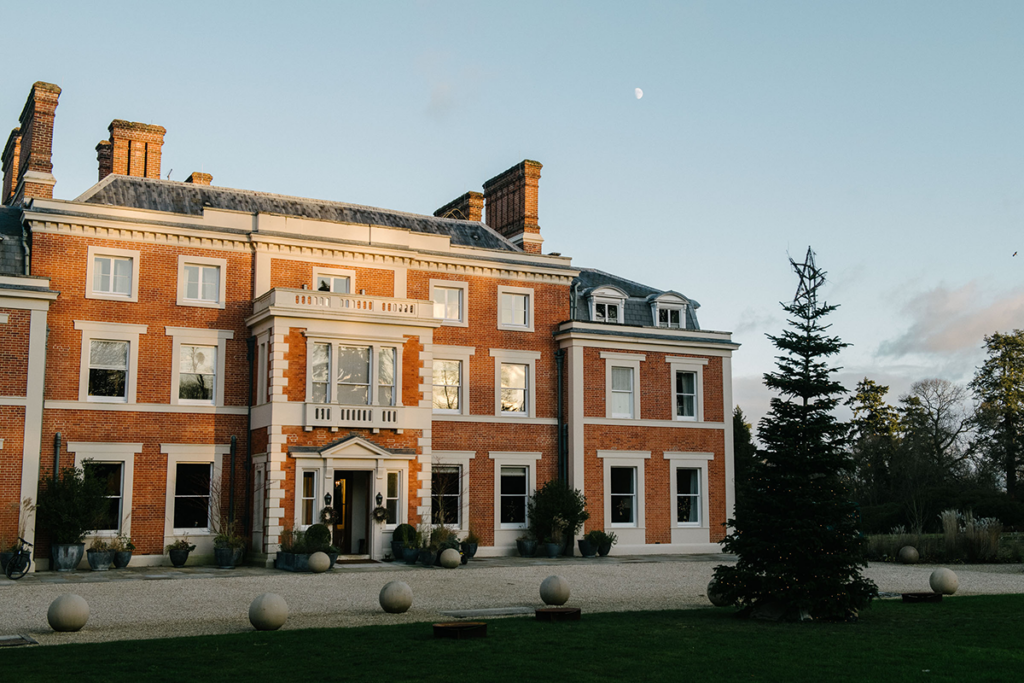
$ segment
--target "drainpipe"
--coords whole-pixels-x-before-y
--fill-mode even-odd
[[[229,533],[233,532],[234,514],[234,479],[237,444],[237,437],[232,434],[230,442],[230,459],[229,482],[229,500],[228,523]]]
[[[54,463],[53,480],[57,482],[60,465],[60,454],[62,437],[61,432],[56,432],[54,438]]]
[[[247,429],[247,448],[245,474],[245,494],[244,535],[249,538],[252,528],[251,505],[251,489],[250,478],[252,467],[251,429],[252,415],[252,405],[253,399],[252,395],[254,364],[255,337],[250,336],[246,340],[246,355],[249,368],[246,401],[248,406]]]
[[[563,372],[565,353],[565,349],[558,349],[555,353],[556,368],[557,416],[557,459],[559,480],[568,484],[567,459],[565,433],[565,427],[563,397]]]

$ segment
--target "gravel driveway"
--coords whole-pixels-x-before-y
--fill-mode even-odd
[[[221,571],[210,568],[188,571],[160,567],[124,570],[103,575],[82,571],[73,576],[33,574],[18,582],[0,580],[0,603],[4,617],[0,635],[26,634],[43,644],[153,638],[249,631],[248,607],[253,598],[265,592],[279,593],[287,600],[290,615],[284,629],[390,624],[449,619],[442,612],[456,610],[542,606],[538,591],[541,580],[556,572],[568,580],[572,592],[569,605],[583,608],[584,612],[673,609],[710,606],[704,593],[716,565],[733,559],[722,555],[697,556],[642,556],[589,560],[565,558],[544,561],[503,558],[476,560],[456,570],[432,569],[387,564],[339,566],[327,574],[298,574],[252,568]],[[957,595],[1024,593],[1024,564],[1007,565],[965,565],[953,567],[961,583]],[[874,564],[865,572],[883,592],[929,591],[928,578],[935,566]],[[90,605],[90,618],[83,631],[63,635],[50,630],[45,617],[48,606],[58,595],[71,592],[83,596]],[[406,581],[413,589],[414,601],[409,613],[388,616],[378,605],[380,587],[392,580]]]

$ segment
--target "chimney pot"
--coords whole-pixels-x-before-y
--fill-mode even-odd
[[[483,219],[484,195],[478,192],[470,191],[443,206],[434,212],[434,217],[451,218],[479,222]]]
[[[26,199],[37,198],[52,199],[55,180],[52,174],[52,142],[55,113],[61,89],[52,83],[36,82],[32,87],[20,117],[20,127],[12,132],[4,149],[2,160],[4,174],[3,203],[20,204]]]

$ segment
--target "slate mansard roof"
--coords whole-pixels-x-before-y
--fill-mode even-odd
[[[7,207],[0,207],[0,275],[11,276],[20,276],[25,274],[25,252],[23,242],[23,232],[21,222],[21,210]]]
[[[653,323],[651,304],[653,300],[665,294],[673,294],[687,301],[685,321],[685,329],[696,330],[700,329],[695,310],[701,306],[697,301],[671,290],[661,290],[596,269],[581,268],[573,284],[574,319],[582,321],[590,321],[590,311],[589,298],[594,291],[604,286],[614,287],[626,293],[627,297],[624,304],[623,321],[625,325],[651,327]]]
[[[521,249],[482,222],[436,217],[332,201],[303,198],[253,191],[111,174],[76,200],[87,203],[199,216],[204,208],[283,215],[333,222],[390,227],[449,237],[452,245],[521,253]]]

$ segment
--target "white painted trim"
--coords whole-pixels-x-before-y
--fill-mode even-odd
[[[165,499],[164,545],[168,544],[187,535],[191,538],[214,535],[219,523],[220,509],[214,509],[212,492],[220,488],[224,457],[230,453],[230,445],[204,444],[177,444],[161,443],[160,452],[167,455],[167,469]],[[205,529],[173,529],[174,495],[176,480],[176,466],[180,463],[212,463],[211,490],[211,508],[209,516],[209,527]]]
[[[432,504],[431,500],[432,482],[432,469],[434,465],[445,465],[452,466],[456,465],[460,467],[460,523],[456,530],[462,532],[468,531],[469,523],[470,498],[469,494],[470,478],[470,463],[476,456],[476,451],[443,451],[433,450],[430,465],[422,469],[421,473],[426,474],[426,479],[421,482],[420,499],[427,509],[427,520],[430,521]]]
[[[134,250],[112,248],[90,245],[87,251],[88,255],[85,292],[85,298],[129,302],[138,302],[140,272],[141,268],[140,251]],[[131,292],[127,295],[105,292],[97,292],[93,289],[95,270],[95,257],[106,256],[130,259],[132,264],[132,275]]]
[[[0,397],[0,406],[27,406],[27,397],[8,397]]]
[[[31,500],[36,503],[40,474],[43,409],[45,381],[28,381],[26,389],[22,457],[22,470],[19,501]],[[33,309],[30,315],[29,328],[29,347],[27,373],[28,378],[45,378],[47,346],[47,309],[39,310]],[[35,515],[21,508],[19,512],[19,525],[24,526],[25,540],[35,544]]]
[[[497,315],[497,329],[502,330],[528,332],[534,332],[534,324],[535,296],[533,288],[517,287],[511,286],[497,285],[497,303],[496,307]],[[502,294],[513,294],[526,295],[526,325],[514,325],[502,323]]]
[[[635,451],[597,450],[596,455],[603,463],[604,518],[606,529],[614,529],[616,533],[622,536],[625,542],[646,544],[645,529],[645,460],[651,459],[651,451]],[[611,515],[610,470],[613,467],[634,468],[636,481],[636,514],[635,523],[629,525],[611,524]]]
[[[82,332],[80,366],[79,402],[135,404],[138,373],[139,336],[147,333],[148,326],[129,324],[74,320],[74,328]],[[126,384],[126,396],[124,400],[105,397],[89,397],[88,391],[90,344],[94,340],[126,341],[129,345],[129,351]]]
[[[434,422],[457,422],[478,423],[511,424],[552,425],[557,425],[557,418],[545,418],[513,417],[508,414],[499,416],[493,415],[461,415],[438,413],[433,413],[431,419]]]
[[[695,528],[710,529],[710,521],[709,463],[714,460],[714,453],[682,452],[671,452],[667,451],[663,453],[664,459],[669,463],[670,497],[669,501],[670,525],[674,529],[690,529]],[[678,523],[676,515],[676,499],[678,491],[677,486],[676,469],[699,469],[700,493],[700,520],[696,523]]]
[[[170,405],[205,405],[224,406],[224,388],[226,373],[226,341],[234,338],[234,331],[196,328],[185,328],[165,326],[165,334],[172,337]],[[213,346],[217,349],[215,386],[213,401],[183,400],[179,398],[180,364],[180,349],[181,345]]]
[[[524,523],[518,525],[501,523],[500,509],[501,503],[501,470],[502,466],[513,467],[527,467],[527,485],[526,496],[532,496],[537,487],[537,463],[544,457],[542,452],[523,452],[493,451],[488,453],[489,458],[493,461],[494,481],[494,495],[493,526],[495,534],[495,545],[512,541],[528,526],[528,516]],[[509,531],[514,533],[508,534],[500,533]]]
[[[460,319],[448,319],[442,318],[443,321],[442,326],[464,327],[468,327],[469,300],[468,293],[469,283],[465,281],[453,280],[446,280],[430,279],[429,284],[429,300],[434,301],[434,293],[437,288],[457,289],[461,290],[460,299]]]
[[[723,415],[725,419],[725,443],[724,454],[726,519],[734,518],[735,496],[734,441],[732,410],[733,403],[731,358],[723,358],[722,363],[723,403]]]
[[[9,319],[9,314],[5,313],[0,313],[0,324],[7,324]]]
[[[664,361],[670,365],[670,373],[671,419],[678,421],[686,421],[704,423],[704,388],[703,375],[704,367],[709,363],[707,358],[696,358],[667,356]],[[676,411],[676,385],[675,380],[677,372],[691,372],[695,374],[695,415],[691,417],[677,416]]]
[[[303,333],[306,338],[306,358],[311,360],[314,345],[318,343],[329,345],[331,350],[328,386],[329,403],[336,405],[351,405],[338,403],[336,394],[337,390],[337,368],[338,347],[371,348],[369,375],[368,406],[382,406],[378,401],[379,389],[380,352],[382,348],[390,348],[394,350],[395,360],[393,392],[393,402],[387,406],[402,407],[402,361],[405,338],[401,337],[386,338],[380,335],[361,337],[357,336],[325,333],[307,330]],[[312,395],[312,364],[307,362],[305,385],[307,403]],[[282,360],[277,360],[274,365],[279,367]]]
[[[143,451],[143,443],[105,442],[67,442],[67,452],[75,454],[74,467],[83,467],[84,461],[89,460],[99,463],[122,463],[122,507],[120,525],[121,533],[127,536],[131,536],[131,519],[133,507],[134,469],[135,457]],[[89,537],[105,537],[116,536],[118,532],[91,533]]]
[[[457,361],[461,363],[459,401],[459,411],[431,409],[434,416],[468,416],[470,412],[470,358],[476,353],[476,347],[466,346],[455,346],[432,344],[431,348],[433,361]],[[431,366],[430,386],[432,393],[433,381],[433,370]]]
[[[521,414],[502,412],[501,407],[501,363],[528,365],[526,390],[527,412],[522,417],[536,418],[536,361],[540,359],[541,352],[518,350],[495,349],[489,349],[489,355],[494,359],[494,382],[495,416],[508,416],[519,417]]]
[[[581,420],[583,425],[600,425],[646,427],[675,428],[710,429],[726,429],[726,423],[706,422],[698,422],[686,420],[654,420],[650,419],[636,420],[615,419],[595,417],[588,417]]]
[[[178,306],[185,306],[224,309],[226,300],[227,260],[223,258],[206,257],[180,254],[178,258],[177,279],[177,295],[176,302]],[[196,300],[187,298],[187,280],[185,272],[185,265],[215,266],[219,268],[218,279],[219,290],[217,301]]]
[[[183,405],[173,406],[168,404],[146,403],[127,404],[123,403],[101,403],[77,401],[68,401],[46,400],[45,409],[66,410],[109,411],[153,413],[192,414],[217,415],[248,415],[248,407],[236,406],[226,407],[205,405]]]
[[[601,352],[601,358],[605,360],[605,394],[606,418],[613,419],[636,420],[641,419],[641,399],[640,364],[646,357],[642,354],[620,354]],[[614,367],[629,368],[632,372],[632,415],[614,415],[613,410],[613,391],[612,376]]]

